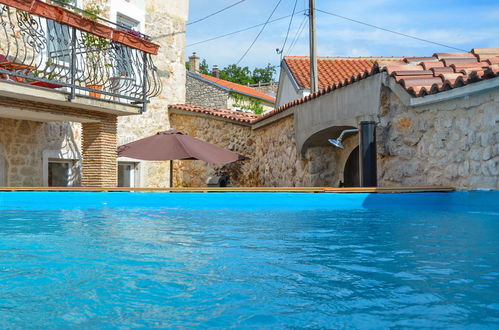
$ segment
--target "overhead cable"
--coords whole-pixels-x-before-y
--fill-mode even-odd
[[[350,18],[329,12],[318,9],[316,9],[316,11],[331,15],[340,18],[353,22],[374,28],[388,32],[406,37],[425,42],[437,45],[456,50],[461,51],[468,52],[468,50],[466,50],[451,46],[436,42],[421,38],[396,31],[388,29],[371,24],[360,21]]]
[[[305,15],[297,30],[297,32],[286,55],[289,56],[294,47],[296,43],[300,38],[303,31],[306,25],[307,17],[309,17]]]
[[[224,8],[206,16],[202,18],[196,20],[192,22],[187,23],[186,25],[191,25],[202,21],[217,14],[222,12],[239,4],[247,0],[241,0],[228,6]]]
[[[255,38],[251,44],[245,52],[237,62],[236,65],[239,65],[240,61],[241,62],[251,49],[255,43],[258,39],[261,34],[277,9],[282,0],[279,0],[269,16],[267,20],[263,25],[260,31]]]
[[[276,50],[278,54],[280,54],[282,60],[282,55],[287,42],[287,41],[292,23],[296,8],[298,0],[295,0],[295,1],[292,13],[288,27],[285,39],[281,48]]]
[[[222,35],[214,37],[204,40],[187,45],[186,46],[186,47],[190,47],[199,44],[207,42],[225,37],[239,33],[243,32],[268,24],[281,20],[285,19],[291,16],[292,15],[285,15],[287,16],[280,17],[270,21],[263,23],[262,23],[249,27],[239,30],[235,31]],[[305,11],[306,10],[301,10],[303,11],[296,12],[295,15],[299,13],[301,13]]]

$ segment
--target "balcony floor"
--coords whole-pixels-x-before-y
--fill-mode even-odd
[[[136,115],[140,114],[140,107],[112,102],[89,97],[76,95],[75,99],[68,101],[68,94],[61,91],[38,87],[7,81],[0,80],[0,117],[25,120],[40,121],[44,122],[55,121],[92,122],[99,121],[91,117],[107,114],[118,116],[123,116]]]

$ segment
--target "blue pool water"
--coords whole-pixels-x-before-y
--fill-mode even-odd
[[[99,328],[133,327],[144,328],[323,328],[442,328],[491,329],[499,327],[499,192],[466,192],[431,194],[338,194],[260,193],[0,193],[0,328],[57,328],[66,327]]]

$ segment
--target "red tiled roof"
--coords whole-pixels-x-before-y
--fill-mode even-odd
[[[252,124],[282,112],[294,106],[301,104],[368,77],[381,72],[386,72],[404,87],[406,91],[414,96],[419,97],[461,87],[465,85],[492,78],[499,77],[499,48],[488,48],[486,49],[474,49],[468,53],[437,53],[430,57],[407,57],[400,60],[378,60],[371,68],[348,77],[307,96],[293,101],[262,115],[249,114],[227,110],[200,107],[188,105],[172,105],[168,108],[175,108],[188,111],[201,112],[212,115]]]
[[[169,105],[168,108],[171,109],[177,109],[181,110],[194,112],[201,113],[223,118],[246,123],[251,123],[260,117],[260,115],[250,113],[246,113],[233,110],[225,109],[220,109],[200,106],[194,105],[179,104],[175,105]]]
[[[377,60],[401,60],[405,57],[318,57],[318,81],[319,89],[323,89],[335,84],[337,84],[353,76],[366,71],[371,71],[374,65]],[[301,89],[310,89],[310,61],[308,56],[285,56],[284,61],[300,88]]]
[[[408,58],[398,61],[377,61],[377,65],[381,71],[385,71],[407,90],[411,95],[418,97],[436,93],[456,88],[485,79],[493,78],[499,76],[499,48],[485,48],[479,49],[475,48],[471,52],[461,53],[437,53],[430,57]]]
[[[257,90],[253,88],[239,84],[228,81],[208,75],[199,73],[199,75],[203,78],[208,80],[219,85],[237,92],[256,97],[262,99],[264,99],[269,102],[275,103],[276,99],[275,98]]]

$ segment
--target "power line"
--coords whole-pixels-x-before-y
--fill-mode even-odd
[[[469,52],[466,50],[462,49],[451,46],[436,42],[421,38],[406,34],[392,30],[384,28],[367,23],[350,18],[329,12],[318,9],[315,10],[317,11],[334,16],[340,18],[353,22],[374,28],[388,32],[406,37],[425,42],[445,47],[456,50],[457,50],[465,52]]]
[[[296,34],[292,43],[286,55],[288,56],[290,54],[294,47],[296,43],[300,38],[303,31],[306,25],[307,16],[305,15],[301,23],[300,24]]]
[[[211,41],[222,38],[228,36],[243,32],[256,28],[260,26],[272,23],[281,20],[285,19],[291,16],[292,15],[285,15],[287,16],[280,17],[270,21],[263,23],[262,23],[249,27],[239,30],[235,31],[222,35],[214,37],[204,40],[187,45],[186,46],[186,47],[190,47],[199,44]],[[306,10],[303,10],[296,13],[296,14],[304,12]]]
[[[289,34],[293,19],[298,1],[299,0],[295,0],[295,1],[292,13],[288,27],[286,36],[283,44],[280,50],[278,49],[277,48],[277,53],[281,55],[281,60],[282,58],[282,54],[284,50]]]
[[[241,0],[228,6],[211,14],[199,19],[192,22],[185,24],[187,25],[191,25],[197,23],[215,15],[222,12],[239,4],[247,0]]]
[[[241,62],[251,49],[269,22],[271,18],[277,9],[282,0],[279,0],[269,16],[267,20],[262,27],[260,31],[255,38],[251,44],[246,51],[237,62],[236,65],[239,65],[240,61]]]

